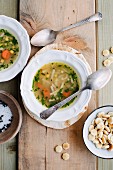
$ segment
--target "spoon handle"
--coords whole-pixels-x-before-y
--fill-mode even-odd
[[[83,91],[89,88],[87,87],[85,87],[83,88],[77,92],[73,94],[67,98],[60,102],[51,107],[52,108],[47,109],[40,113],[40,117],[43,119],[47,119],[49,117],[57,110],[63,106],[75,97],[77,96]]]
[[[102,19],[102,14],[99,12],[97,12],[97,13],[81,21],[71,25],[60,30],[59,32],[62,32],[69,29],[80,26],[87,23],[97,21]]]

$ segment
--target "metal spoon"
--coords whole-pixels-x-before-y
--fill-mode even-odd
[[[89,89],[90,90],[98,90],[104,87],[109,81],[112,75],[112,73],[110,69],[106,68],[107,69],[101,69],[95,72],[88,76],[86,84],[86,86],[81,89],[77,92],[73,94],[64,100],[56,104],[50,108],[45,110],[44,111],[40,113],[40,117],[43,119],[46,119],[52,115],[56,110],[60,108],[75,97],[79,95],[79,94],[85,90]]]
[[[44,46],[53,42],[56,38],[57,34],[64,31],[72,28],[77,27],[84,24],[91,22],[97,21],[102,19],[102,14],[99,12],[97,12],[97,13],[81,21],[71,25],[60,30],[59,31],[55,31],[50,29],[44,29],[35,34],[31,39],[31,44],[35,46]]]

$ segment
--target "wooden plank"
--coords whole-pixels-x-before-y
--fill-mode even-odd
[[[26,112],[24,111],[23,125],[19,137],[19,170],[59,170],[67,169],[73,170],[77,169],[78,170],[96,170],[96,159],[86,148],[83,142],[82,135],[82,130],[83,124],[88,114],[95,108],[96,104],[95,99],[97,95],[93,94],[88,110],[84,115],[76,124],[69,128],[64,130],[55,130],[43,127],[38,123],[28,116]],[[59,1],[55,0],[41,0],[43,1],[37,0],[32,1],[30,0],[20,0],[20,8],[21,12],[20,18],[21,22],[31,36],[36,32],[44,28],[50,28],[56,30],[60,29],[63,27],[89,16],[95,12],[95,0],[84,0],[84,4],[82,0],[77,1],[75,0],[66,0],[68,1],[62,0]],[[95,23],[90,23],[92,24],[85,25],[78,28],[73,29],[62,34],[57,37],[57,42],[62,42],[68,44],[73,47],[79,49],[84,55],[88,61],[91,66],[92,70],[96,70],[96,59],[95,50],[96,46],[95,39]],[[71,147],[69,151],[70,155],[70,161],[62,161],[60,154],[56,154],[54,151],[54,145],[61,144],[66,141],[70,142]],[[75,41],[72,41],[72,38],[68,38],[73,35]],[[34,48],[33,53],[38,50],[38,48]]]
[[[113,9],[112,11],[113,1],[111,0],[107,1],[103,0],[99,1],[99,0],[97,2],[97,10],[103,13],[103,18],[102,22],[99,22],[98,25],[98,48],[97,52],[98,60],[98,68],[101,68],[102,66],[102,62],[104,58],[101,53],[103,49],[109,49],[112,45],[113,47],[113,39],[112,35],[113,29],[113,21],[112,23]],[[112,104],[113,106],[113,95],[112,91],[113,83],[113,76],[111,80],[108,84],[108,85],[99,92],[99,96],[98,105],[100,106],[108,104]],[[98,159],[98,170],[107,170],[105,169],[112,170],[113,168],[113,162],[112,160]],[[111,65],[110,68],[113,72],[113,65]]]
[[[5,144],[0,145],[0,170],[16,170],[16,150],[17,152],[16,138],[15,138],[9,142]],[[0,15],[3,14],[1,15],[6,15],[12,17],[17,18],[17,0],[1,0],[0,3]],[[17,78],[14,79],[8,82],[2,83],[0,83],[0,88],[1,90],[5,90],[9,92],[17,98],[17,91],[18,93],[17,89],[18,85],[17,84]]]

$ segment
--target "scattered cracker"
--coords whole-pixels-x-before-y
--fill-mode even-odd
[[[108,59],[107,59],[103,61],[103,65],[106,67],[109,67],[111,63],[112,62]]]
[[[105,49],[107,50],[103,50],[102,52],[103,56],[106,56],[106,58],[109,54],[109,50]]]
[[[65,160],[69,160],[70,156],[68,153],[63,153],[62,155],[62,159]]]
[[[70,148],[70,144],[66,142],[65,143],[64,142],[62,146],[64,147],[62,148],[66,150]]]
[[[58,145],[55,147],[55,151],[58,153],[62,152],[62,146]]]

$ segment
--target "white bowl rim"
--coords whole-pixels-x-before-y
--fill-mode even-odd
[[[34,113],[31,109],[31,108],[26,100],[24,93],[25,94],[24,90],[25,92],[25,89],[23,89],[24,77],[25,79],[24,75],[27,70],[28,68],[29,70],[28,66],[29,68],[31,63],[32,64],[34,61],[39,59],[39,57],[43,57],[41,56],[45,54],[43,53],[47,54],[48,52],[49,51],[56,53],[60,53],[67,54],[71,55],[75,60],[76,57],[76,60],[80,62],[81,64],[82,62],[82,68],[83,66],[86,68],[83,68],[87,70],[85,74],[87,74],[87,76],[90,74],[88,69],[87,68],[86,64],[79,58],[74,54],[64,51],[56,50],[49,50],[47,51],[46,52],[39,54],[35,55],[31,60],[27,66],[24,70],[22,74],[21,81],[20,90],[21,88],[21,94],[24,102],[27,107],[30,111]],[[91,91],[87,91],[86,93],[87,99],[83,106],[79,111],[79,112],[76,113],[76,115],[77,116],[83,109],[88,103],[91,97]],[[57,119],[52,117],[52,116],[48,119],[46,120],[49,121],[51,120],[52,122],[53,120],[56,121],[64,121],[74,117],[75,115],[75,114],[73,115],[70,116],[72,117],[68,117],[64,120],[60,119],[61,120],[55,120]],[[43,65],[49,63],[50,63],[49,59],[47,63],[43,63]],[[65,62],[67,61],[63,60],[64,63],[67,63]],[[67,62],[68,66],[69,65],[71,64]],[[37,68],[37,70],[39,69],[41,68]],[[45,109],[44,107],[43,111]],[[67,108],[66,108],[67,110],[69,109]],[[50,61],[53,62],[55,61]],[[37,101],[36,98],[35,100]],[[37,116],[36,112],[35,113]],[[58,112],[57,110],[56,112]],[[66,113],[66,110],[65,111]]]
[[[85,121],[83,126],[82,133],[84,143],[89,151],[95,156],[99,157],[97,158],[108,159],[113,159],[113,156],[111,156],[107,157],[98,155],[91,150],[87,144],[86,139],[85,135],[86,137],[85,132],[85,130],[84,130],[86,126],[86,124],[88,120],[92,115],[93,114],[97,111],[100,110],[99,112],[101,112],[101,109],[105,108],[109,108],[109,107],[113,108],[113,105],[104,105],[102,106],[101,106],[93,110],[87,117]],[[106,151],[110,153],[112,152],[113,154],[113,151]],[[103,151],[103,149],[98,149],[101,151]],[[91,141],[90,142],[94,145]],[[96,146],[95,148],[97,149]],[[97,115],[97,114],[96,113],[96,115]],[[95,115],[95,117],[96,117],[96,116]],[[103,153],[103,155],[104,155],[104,154]]]
[[[1,30],[2,28],[7,30],[9,29],[11,33],[15,36],[18,41],[18,42],[20,45],[19,51],[19,55],[14,63],[15,64],[13,64],[6,69],[4,69],[1,71],[0,72],[0,82],[4,82],[12,79],[20,72],[21,72],[27,63],[29,56],[30,56],[31,48],[29,37],[29,36],[25,28],[15,19],[4,15],[0,15],[0,26]],[[27,48],[27,52],[26,50]]]

